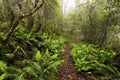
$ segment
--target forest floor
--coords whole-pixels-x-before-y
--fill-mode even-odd
[[[85,73],[78,73],[78,71],[76,69],[74,64],[75,64],[73,61],[72,57],[70,53],[71,51],[71,47],[69,42],[67,43],[66,44],[65,49],[65,53],[59,57],[63,60],[64,60],[64,63],[60,66],[59,70],[60,74],[60,80],[97,80],[91,77]]]

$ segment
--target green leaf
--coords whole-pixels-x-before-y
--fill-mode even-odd
[[[55,54],[51,56],[50,59],[50,60],[57,59],[58,55],[59,54]]]
[[[0,76],[0,80],[5,80],[3,79],[7,78],[7,73],[4,73]]]
[[[20,75],[17,80],[25,80],[24,77],[24,73]]]
[[[28,66],[26,67],[24,67],[23,70],[27,73],[36,77],[38,77],[36,73],[35,71],[34,73],[34,69],[32,67]]]
[[[7,57],[11,59],[16,55],[10,53],[9,54],[5,54],[6,56]]]
[[[49,65],[44,71],[45,72],[50,69],[52,69],[52,68],[56,70],[57,66],[59,66],[63,61],[64,60],[60,60],[55,62],[54,62]]]
[[[49,50],[47,48],[45,54],[47,57],[50,57]]]
[[[5,71],[6,67],[7,69],[6,63],[5,63],[2,61],[0,61],[0,70]]]
[[[39,62],[41,58],[41,56],[40,51],[38,51],[35,56],[36,61],[38,61]]]

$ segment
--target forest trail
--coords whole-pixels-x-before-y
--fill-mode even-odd
[[[61,57],[62,60],[63,58],[64,62],[60,68],[59,70],[60,72],[60,80],[86,80],[84,77],[79,74],[78,73],[76,69],[75,68],[74,63],[72,59],[72,56],[70,54],[71,50],[70,43],[66,43],[65,50],[65,52]]]
[[[71,52],[71,48],[70,43],[66,43],[65,50],[65,52],[61,57],[62,60],[63,58],[64,62],[60,67],[59,69],[60,73],[60,79],[58,80],[97,80],[89,77],[91,76],[89,76],[85,75],[87,74],[82,74],[78,73],[78,72],[75,67],[72,57],[70,53]]]

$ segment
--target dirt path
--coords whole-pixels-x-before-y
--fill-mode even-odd
[[[61,80],[85,80],[82,76],[78,74],[75,68],[74,63],[70,54],[71,48],[69,43],[67,43],[65,49],[65,54],[60,57],[64,60],[64,61],[63,65],[60,67],[60,70]]]
[[[63,65],[61,66],[59,70],[60,72],[60,80],[95,80],[97,79],[93,79],[85,75],[81,74],[79,74],[77,70],[75,68],[74,63],[70,54],[71,50],[70,44],[68,43],[66,43],[65,51],[64,55],[61,56],[61,59],[65,60],[64,61]]]

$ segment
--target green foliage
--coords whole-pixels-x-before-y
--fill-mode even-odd
[[[34,55],[32,60],[22,60],[20,63],[24,66],[20,68],[16,66],[7,66],[6,63],[5,63],[2,61],[0,61],[0,70],[2,74],[0,76],[0,80],[8,79],[13,80],[25,80],[30,78],[34,80],[47,80],[45,79],[49,80],[47,79],[52,80],[56,78],[56,77],[52,75],[56,75],[56,73],[58,73],[57,67],[63,62],[63,60],[59,60],[58,58],[58,54],[51,55],[51,54],[47,49],[45,53],[41,53],[40,51],[36,52],[36,54]]]
[[[0,38],[1,40],[5,40],[6,38],[4,32],[0,32]]]
[[[114,43],[110,40],[118,37],[114,37],[117,36],[116,32],[117,30],[119,34],[119,29],[118,29],[114,31],[112,30],[117,27],[117,24],[119,27],[119,16],[118,18],[120,10],[118,7],[120,5],[118,0],[98,0],[90,1],[90,0],[83,2],[85,3],[80,3],[80,1],[78,0],[76,2],[76,6],[75,10],[71,13],[70,14],[68,18],[69,23],[70,27],[69,28],[71,33],[76,34],[78,34],[79,37],[84,36],[81,39],[91,44],[100,45],[98,46],[107,45],[106,42],[109,42],[108,45],[110,44],[114,45],[116,43]]]
[[[41,7],[44,7],[38,10],[35,10],[35,14],[33,10],[34,9],[39,5],[40,5],[42,0],[35,0],[35,3],[33,0],[27,1],[14,1],[16,0],[9,1],[5,0],[7,1],[0,1],[0,27],[0,80],[27,80],[31,79],[36,80],[52,80],[56,79],[56,76],[58,72],[58,66],[64,61],[59,59],[59,55],[64,52],[63,45],[65,41],[65,39],[59,35],[61,31],[62,18],[60,1],[56,0],[45,0],[44,6]],[[29,17],[24,17],[26,18],[20,17],[24,19],[18,19],[18,17],[19,17],[30,12],[31,10],[33,14],[34,15],[29,15]],[[8,41],[4,42],[8,37],[9,37]],[[10,35],[8,34],[11,33]]]
[[[40,51],[38,51],[35,56],[36,61],[40,61],[41,57]]]
[[[31,36],[31,33],[27,33],[23,31],[18,32],[18,35],[15,37],[20,39],[23,40],[27,40],[25,41],[30,40]]]
[[[30,79],[37,80],[55,80],[58,73],[58,66],[60,66],[63,61],[59,59],[60,53],[64,53],[64,46],[63,44],[67,41],[64,39],[70,40],[76,37],[86,40],[92,43],[99,44],[102,40],[106,40],[107,37],[112,36],[111,34],[115,33],[117,30],[119,35],[119,30],[117,29],[113,31],[114,26],[119,28],[119,14],[118,16],[119,10],[119,1],[111,0],[112,1],[106,0],[101,0],[87,1],[84,3],[79,4],[79,2],[77,2],[77,9],[70,16],[67,21],[70,21],[68,22],[64,21],[65,20],[62,14],[61,9],[61,4],[60,0],[45,0],[44,5],[41,9],[34,11],[36,7],[40,5],[42,0],[10,0],[1,0],[0,3],[0,80],[32,80]],[[72,44],[73,49],[72,51],[72,55],[73,57],[78,70],[79,71],[91,71],[92,69],[92,73],[96,74],[101,74],[105,75],[101,78],[101,80],[106,79],[110,79],[115,78],[120,76],[120,72],[118,70],[114,65],[113,58],[115,54],[113,51],[108,51],[104,49],[99,49],[94,46],[89,44],[78,43],[76,44]],[[119,48],[118,43],[119,39],[118,39],[113,42],[112,37],[107,39],[111,40],[110,45],[108,41],[106,41],[111,47],[113,44]],[[59,34],[64,34],[63,29],[71,34],[76,34],[72,37],[71,35],[66,35],[63,37]],[[27,14],[32,11],[33,15],[31,15],[32,13],[30,13],[29,17],[25,16],[24,19],[22,15]],[[109,36],[108,34],[107,36],[108,30],[110,34]],[[7,38],[8,38],[8,41],[4,42]],[[104,39],[105,32],[106,34],[106,39],[105,37]],[[63,21],[66,25],[63,25]],[[113,28],[108,28],[112,26]],[[111,33],[110,33],[112,30],[113,32]],[[106,76],[109,76],[109,78],[107,77]],[[107,27],[108,29],[105,28]]]
[[[115,55],[115,52],[111,51],[108,51],[104,49],[101,49],[97,48],[93,45],[89,44],[85,44],[81,42],[76,42],[78,43],[73,43],[72,46],[72,53],[71,51],[74,60],[75,62],[76,68],[77,66],[78,71],[82,72],[83,71],[92,71],[92,73],[98,76],[100,73],[101,75],[107,77],[104,75],[109,74],[109,77],[112,78],[110,79],[115,78],[119,76],[120,78],[120,73],[116,67],[114,65],[113,59]],[[107,78],[109,79],[108,76]]]
[[[5,70],[7,66],[5,62],[1,61],[0,62],[0,71],[5,71]]]
[[[63,53],[64,52],[63,45],[66,41],[62,36],[58,36],[55,34],[49,35],[46,33],[45,32],[42,36],[43,39],[48,46],[48,50],[52,51],[51,52],[59,54],[59,53]]]
[[[40,80],[43,79],[41,80],[50,79],[50,76],[52,77],[51,78],[55,77],[50,74],[54,72],[55,73],[57,69],[57,68],[63,61],[62,60],[58,60],[58,56],[52,55],[52,57],[48,51],[47,49],[45,53],[41,53],[41,56],[43,57],[39,58],[41,57],[37,58],[39,57],[34,57],[36,61],[31,61],[33,62],[29,61],[28,62],[29,65],[23,68],[23,69],[26,73],[27,74],[31,75],[34,80],[38,80],[38,79]],[[38,51],[35,56],[36,56],[40,55],[39,51]],[[53,57],[54,56],[56,57]]]
[[[6,77],[7,75],[8,74],[4,73],[0,76],[0,80],[4,80]]]
[[[48,35],[47,33],[42,34],[44,35],[38,34],[30,34],[23,31],[19,31],[21,32],[18,32],[16,37],[14,39],[16,40],[11,39],[9,39],[14,41],[10,41],[15,44],[12,44],[8,43],[8,46],[11,46],[13,47],[16,46],[12,51],[11,48],[6,48],[7,46],[4,46],[3,50],[5,47],[8,52],[1,51],[5,53],[1,55],[4,57],[1,59],[0,66],[0,80],[8,79],[11,80],[24,80],[28,79],[39,80],[55,80],[58,73],[58,66],[60,66],[63,61],[58,58],[60,54],[64,52],[63,47],[64,47],[63,45],[65,41],[65,39],[61,36],[59,36],[55,34]],[[32,50],[28,50],[28,47],[32,48],[30,49]],[[14,62],[10,63],[9,62],[13,61],[14,59]],[[19,47],[18,45],[19,43]],[[8,50],[10,49],[10,51]],[[22,61],[21,59],[22,57]],[[17,46],[16,45],[17,43]],[[6,62],[3,62],[4,61]]]

